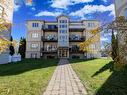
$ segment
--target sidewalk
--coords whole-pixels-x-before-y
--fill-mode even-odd
[[[87,95],[86,89],[85,89],[83,85],[80,81],[76,74],[73,70],[67,59],[61,59],[59,62],[59,64],[56,69],[50,81],[46,90],[43,95]]]

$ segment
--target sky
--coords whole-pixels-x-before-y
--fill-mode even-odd
[[[109,22],[111,22],[115,17],[115,10],[113,0],[32,0],[33,1],[31,2],[25,2],[27,1],[31,1],[31,0],[15,0],[14,8],[13,25],[12,31],[12,35],[15,40],[19,40],[22,37],[26,37],[26,20],[38,20],[55,21],[56,19],[56,17],[62,14],[66,15],[70,17],[72,21],[81,20],[91,20],[96,19],[100,21],[101,21],[102,24]],[[107,36],[103,36],[102,35],[101,40],[104,41],[111,39],[107,37],[110,35],[105,35]]]

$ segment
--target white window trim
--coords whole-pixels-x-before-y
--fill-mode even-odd
[[[39,36],[39,34],[37,33],[32,33],[32,38],[38,38]]]
[[[39,46],[36,42],[35,44],[31,44],[31,48],[33,49],[37,49]]]

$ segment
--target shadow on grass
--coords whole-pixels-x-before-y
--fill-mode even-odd
[[[13,63],[12,63],[0,65],[0,76],[3,76],[16,75],[29,71],[37,69],[45,68],[55,66],[57,66],[58,62],[58,60],[56,59],[47,59],[49,60],[43,59],[27,59],[23,60],[21,62]]]
[[[94,74],[92,77],[96,76],[101,73],[105,71],[106,70],[111,69],[109,70],[113,71],[112,75],[111,75],[101,87],[102,88],[99,88],[95,95],[127,95],[127,68],[126,66],[125,70],[120,72],[116,71],[113,70],[113,62],[111,62],[107,64]]]
[[[101,73],[102,73],[107,70],[110,70],[110,72],[114,71],[113,67],[114,69],[114,61],[113,61],[109,62],[109,63],[105,65],[92,75],[92,77],[94,77],[100,74]]]
[[[96,60],[96,58],[92,58],[94,59],[69,59],[69,62],[72,64],[77,64],[81,62],[85,62],[93,60]]]
[[[98,88],[98,90],[93,94],[96,95],[127,95],[127,66],[124,71],[119,72],[114,70],[114,63],[115,62],[111,61],[102,67],[91,76],[91,77],[95,77],[104,72],[108,70],[110,70],[111,73],[112,71],[112,73],[100,88]],[[89,60],[84,61],[86,60],[70,60],[70,62],[74,64],[75,63],[79,64],[78,63],[86,61],[91,61]]]

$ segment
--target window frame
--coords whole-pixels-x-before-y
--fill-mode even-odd
[[[37,43],[32,43],[31,46],[32,49],[37,49],[39,46],[39,44]]]
[[[32,33],[32,38],[35,38],[33,39],[38,38],[39,38],[39,33]]]

